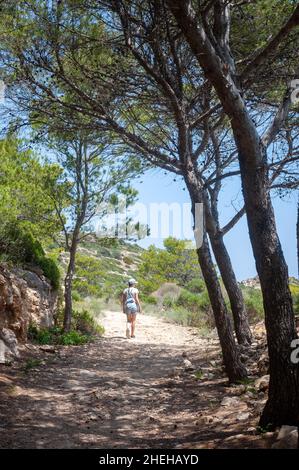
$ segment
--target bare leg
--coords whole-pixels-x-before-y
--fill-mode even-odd
[[[131,326],[131,336],[132,338],[135,334],[135,327],[136,319],[136,315],[132,315]]]
[[[126,336],[129,340],[130,336],[130,329],[129,324],[130,322],[132,326],[132,316],[131,314],[127,314],[126,332]]]

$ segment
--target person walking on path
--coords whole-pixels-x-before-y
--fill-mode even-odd
[[[137,312],[141,312],[141,307],[138,295],[139,293],[138,289],[136,288],[137,282],[135,279],[130,279],[128,282],[128,287],[123,291],[122,298],[123,313],[127,314],[126,335],[127,338],[135,338],[135,328]]]

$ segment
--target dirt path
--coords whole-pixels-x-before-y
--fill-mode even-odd
[[[22,363],[15,364],[11,367],[0,366],[0,431],[0,448],[138,448],[267,447],[267,440],[254,435],[252,426],[256,426],[256,415],[251,409],[244,420],[244,413],[249,409],[244,399],[230,408],[220,405],[224,396],[235,394],[227,385],[220,365],[218,341],[199,338],[196,330],[171,324],[147,315],[139,315],[135,339],[128,340],[124,338],[125,318],[121,313],[107,311],[103,323],[106,330],[105,337],[90,345],[62,348],[55,354],[42,351],[38,348],[24,348]],[[187,371],[184,362],[185,355],[191,360],[196,370],[201,370],[201,378],[195,377],[194,371]],[[24,366],[37,359],[42,362],[24,373]],[[243,413],[243,419],[236,419],[237,413]]]

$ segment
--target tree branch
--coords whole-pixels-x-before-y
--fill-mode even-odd
[[[252,61],[245,67],[240,75],[240,79],[243,80],[252,72],[254,71],[265,62],[268,58],[279,46],[285,37],[287,37],[292,29],[299,25],[299,4],[290,17],[278,32],[266,45],[262,50],[258,52]]]
[[[238,211],[235,215],[225,226],[220,229],[221,233],[224,235],[230,231],[244,215],[246,211],[245,210],[245,206],[243,206],[241,210]]]

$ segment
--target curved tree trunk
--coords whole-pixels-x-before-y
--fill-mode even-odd
[[[237,346],[234,338],[232,324],[228,314],[215,269],[214,268],[211,256],[208,242],[206,234],[204,234],[202,246],[197,249],[199,262],[201,269],[207,288],[214,315],[215,321],[223,356],[224,366],[230,382],[236,382],[244,379],[247,375],[246,369],[240,360],[238,346]]]
[[[251,344],[252,340],[252,336],[243,297],[242,292],[236,278],[232,265],[231,260],[224,243],[222,234],[213,235],[208,231],[209,236],[214,255],[226,290],[228,295],[233,316],[235,332],[237,337],[238,343],[245,346]]]
[[[197,247],[198,258],[201,269],[206,285],[214,316],[223,356],[224,366],[230,382],[236,382],[242,380],[247,376],[247,372],[239,357],[239,349],[234,339],[232,323],[228,314],[221,288],[213,263],[205,228],[203,225],[203,234],[201,246]],[[203,202],[203,193],[193,164],[190,160],[185,175],[185,180],[190,196],[192,204],[192,211],[194,219],[194,225],[196,225],[195,215],[196,211],[196,204]],[[195,230],[198,228],[195,226]]]
[[[292,299],[289,288],[288,270],[277,234],[273,208],[267,188],[267,172],[266,168],[247,176],[242,162],[244,191],[250,237],[252,244],[256,262],[257,271],[259,275],[263,297],[269,356],[269,365],[270,379],[268,400],[262,414],[260,421],[261,426],[271,425],[273,427],[285,424],[299,425],[299,371],[298,364],[293,364],[291,360],[291,341],[297,337],[294,314],[292,306]]]
[[[179,0],[166,0],[170,7],[204,73],[214,87],[226,114],[229,116],[238,152],[243,193],[251,242],[262,289],[269,356],[270,379],[268,400],[260,420],[262,426],[270,425],[273,427],[286,424],[299,426],[299,366],[291,362],[291,343],[297,336],[291,293],[289,289],[288,269],[283,254],[277,232],[272,204],[270,199],[266,149],[251,118],[235,81],[233,66],[229,66],[226,74],[223,70],[223,62],[191,8],[190,2]],[[299,7],[296,7],[289,24],[295,24],[299,17]],[[225,43],[217,45],[229,52],[228,35]]]
[[[252,341],[252,334],[250,328],[247,314],[241,289],[237,281],[232,265],[230,257],[225,245],[222,232],[220,230],[219,218],[217,206],[217,200],[210,202],[206,194],[204,194],[205,199],[205,212],[207,223],[207,230],[215,258],[230,302],[234,323],[234,327],[239,345],[240,344],[246,346],[250,345]]]
[[[298,279],[299,277],[299,196],[298,194],[297,211],[297,219],[296,228],[297,246],[297,269],[298,267],[297,275]]]

